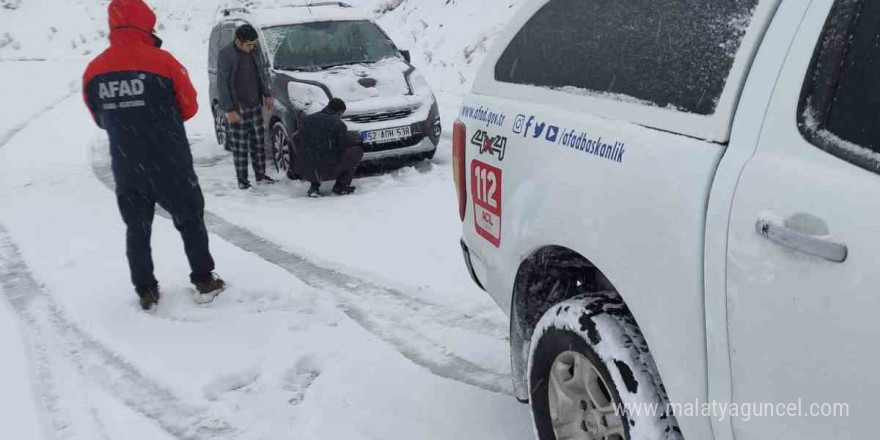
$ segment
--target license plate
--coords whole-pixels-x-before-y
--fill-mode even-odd
[[[412,136],[412,131],[410,126],[406,126],[402,127],[398,127],[386,129],[363,132],[363,143],[373,143],[378,144],[391,142],[409,138]]]

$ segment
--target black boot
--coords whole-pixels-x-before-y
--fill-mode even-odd
[[[315,198],[321,197],[320,190],[320,184],[318,183],[312,183],[307,193],[308,197]]]
[[[348,195],[353,193],[356,189],[356,187],[352,186],[348,185],[350,186],[334,186],[332,190],[333,193],[337,195]]]
[[[257,177],[256,181],[258,185],[259,184],[268,185],[277,183],[277,180],[276,180],[265,175],[264,175]]]

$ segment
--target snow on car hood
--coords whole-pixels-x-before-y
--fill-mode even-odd
[[[293,78],[317,82],[325,85],[334,97],[338,97],[347,102],[349,108],[367,106],[367,100],[375,104],[402,98],[406,101],[413,97],[405,75],[412,67],[396,58],[390,58],[376,63],[340,66],[316,72],[295,71],[287,73]]]

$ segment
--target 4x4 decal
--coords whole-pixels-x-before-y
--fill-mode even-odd
[[[503,161],[505,155],[507,142],[508,138],[504,136],[492,136],[487,132],[483,130],[477,130],[471,140],[471,144],[479,147],[479,153],[482,154],[487,153],[490,155],[497,155],[499,161]]]

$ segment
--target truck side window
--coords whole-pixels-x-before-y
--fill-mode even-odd
[[[798,113],[798,125],[805,138],[816,146],[842,159],[873,172],[880,173],[880,2],[861,0],[839,0],[833,6],[806,78]]]
[[[546,87],[576,94],[607,97],[706,115],[714,113],[742,40],[750,23],[758,0],[715,0],[704,2],[684,0],[551,0],[528,21],[505,50],[495,67],[495,80],[503,82]]]

